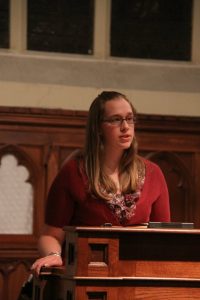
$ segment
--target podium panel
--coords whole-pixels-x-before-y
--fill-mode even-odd
[[[173,277],[179,277],[200,278],[200,230],[164,229],[155,229],[130,227],[126,228],[122,227],[102,228],[96,227],[69,227],[65,229],[66,231],[66,272],[67,276],[134,276]]]
[[[37,297],[32,299],[42,300],[46,299],[51,300],[128,300],[160,299],[164,300],[175,299],[181,300],[188,299],[200,299],[200,230],[194,229],[152,229],[141,226],[137,227],[112,227],[108,228],[102,227],[66,227],[66,245],[65,266],[61,268],[44,269],[36,285]]]
[[[189,281],[185,282],[180,280],[171,280],[165,281],[158,279],[153,280],[149,278],[139,278],[136,280],[133,278],[100,278],[74,278],[76,279],[66,281],[65,289],[68,286],[68,290],[63,293],[67,296],[66,299],[69,300],[74,299],[81,300],[140,300],[148,299],[155,300],[166,300],[173,299],[190,300],[199,299],[200,295],[200,281]]]

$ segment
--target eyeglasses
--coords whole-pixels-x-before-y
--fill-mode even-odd
[[[131,125],[135,124],[136,120],[135,116],[129,116],[125,117],[117,116],[112,116],[114,117],[107,118],[102,120],[102,122],[104,122],[108,123],[113,126],[121,126],[124,120],[125,121],[127,122],[127,124]]]

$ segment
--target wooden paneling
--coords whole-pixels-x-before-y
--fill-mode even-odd
[[[66,227],[66,265],[58,268],[43,268],[39,278],[34,279],[35,287],[39,295],[35,300],[53,300],[57,299],[64,300],[69,300],[73,299],[80,300],[117,300],[115,299],[132,300],[157,299],[168,300],[173,298],[178,300],[189,299],[199,299],[200,295],[200,272],[199,268],[200,264],[200,247],[199,243],[200,229],[151,229],[146,226],[122,227],[115,226],[111,227],[100,227]],[[69,249],[74,249],[74,255],[70,254]],[[48,298],[47,295],[44,291],[48,291]],[[71,255],[73,260],[69,259]]]
[[[33,235],[0,235],[0,291],[1,299],[8,300],[16,300],[19,289],[29,271],[29,267],[38,254],[36,244],[44,219],[45,200],[50,186],[57,172],[68,155],[74,150],[83,146],[84,141],[87,112],[50,109],[18,108],[0,107],[0,158],[6,153],[13,153],[18,159],[19,163],[27,167],[31,175],[29,179],[34,187],[34,222]],[[165,175],[169,189],[172,217],[172,221],[189,221],[194,222],[196,227],[200,227],[200,220],[199,216],[200,204],[200,118],[145,115],[139,115],[136,131],[139,147],[139,153],[159,164]],[[9,290],[11,285],[13,291]]]

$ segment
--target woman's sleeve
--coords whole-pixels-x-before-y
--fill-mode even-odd
[[[170,220],[170,213],[169,194],[167,185],[163,174],[161,170],[157,165],[156,167],[156,175],[155,173],[156,179],[156,185],[158,189],[158,196],[156,200],[154,202],[152,206],[152,209],[150,217],[150,221],[159,222],[169,222]]]
[[[74,201],[72,196],[70,196],[70,182],[69,178],[70,170],[69,164],[67,162],[62,168],[54,180],[49,191],[47,199],[45,215],[45,223],[49,225],[62,228],[64,226],[69,225],[71,219],[73,214],[74,208]]]

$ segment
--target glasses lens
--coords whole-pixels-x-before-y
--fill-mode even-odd
[[[126,118],[126,122],[129,124],[133,124],[135,120],[133,116],[128,117]]]
[[[129,116],[125,118],[121,117],[116,117],[105,119],[102,121],[107,122],[110,124],[114,126],[119,126],[124,122],[122,121],[126,121],[129,124],[134,124],[135,122],[135,117],[133,116]]]

